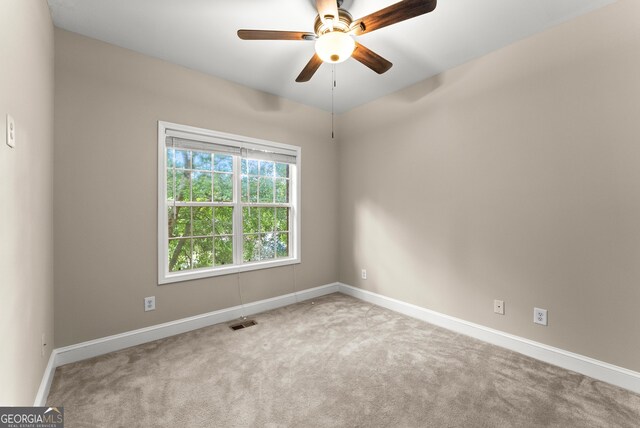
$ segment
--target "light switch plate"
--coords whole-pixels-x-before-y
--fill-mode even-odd
[[[9,147],[14,148],[16,143],[16,135],[15,122],[13,118],[8,114],[7,113],[6,120],[6,143]]]

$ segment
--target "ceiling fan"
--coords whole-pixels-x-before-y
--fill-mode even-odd
[[[240,29],[237,33],[242,40],[284,40],[315,41],[315,48],[316,52],[296,79],[296,82],[308,82],[323,62],[332,63],[340,63],[352,56],[358,61],[379,74],[386,72],[391,68],[392,63],[356,41],[353,36],[359,36],[393,24],[431,12],[435,9],[437,0],[404,0],[359,19],[354,20],[349,12],[341,8],[343,0],[315,0],[318,13],[315,19],[314,32],[306,32],[267,30],[256,30]]]

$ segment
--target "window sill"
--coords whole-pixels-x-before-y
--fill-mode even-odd
[[[158,285],[168,284],[223,275],[235,274],[249,271],[273,268],[301,263],[299,258],[287,258],[272,261],[256,262],[239,266],[237,265],[207,269],[202,269],[194,271],[182,272],[178,272],[164,275],[164,277],[158,279]]]

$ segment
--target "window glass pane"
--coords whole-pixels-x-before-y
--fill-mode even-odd
[[[174,183],[173,180],[174,175],[173,173],[173,169],[168,169],[166,174],[167,178],[166,185],[166,190],[167,200],[173,200]]]
[[[279,233],[277,234],[276,245],[276,257],[287,257],[289,256],[288,249],[288,233]]]
[[[233,175],[231,174],[215,173],[214,184],[214,200],[218,202],[233,202]]]
[[[166,232],[163,233],[166,247],[158,250],[167,253],[165,269],[171,272],[181,272],[215,270],[220,267],[227,266],[241,267],[242,263],[265,262],[289,258],[293,252],[290,242],[297,242],[292,234],[293,212],[291,189],[296,185],[295,165],[268,160],[243,158],[240,154],[214,152],[215,148],[208,149],[203,146],[191,148],[171,147],[170,141],[165,148],[166,170],[158,172],[161,184],[165,177],[164,195],[160,194],[160,201],[166,195]],[[166,281],[183,280],[181,275],[170,277]]]
[[[260,252],[260,244],[259,235],[256,234],[244,235],[243,246],[243,258],[244,262],[250,262],[259,260]]]
[[[260,232],[270,232],[274,230],[275,220],[275,208],[259,208],[260,212]]]
[[[249,177],[249,202],[258,202],[258,178],[256,177]]]
[[[273,259],[275,256],[275,233],[267,233],[265,234],[261,234],[261,246],[260,259],[262,260],[269,259]]]
[[[166,163],[168,168],[172,168],[173,167],[174,159],[173,157],[174,149],[167,147],[166,150]]]
[[[169,237],[191,236],[191,224],[190,220],[191,218],[190,207],[175,207],[175,217],[174,214],[174,207],[168,207],[168,225]]]
[[[213,209],[212,207],[193,207],[192,210],[193,220],[193,224],[192,228],[193,232],[193,236],[204,236],[213,235],[213,221],[212,217]]]
[[[288,203],[288,185],[289,181],[285,179],[278,178],[276,181],[276,203]]]
[[[191,152],[187,150],[180,150],[176,149],[174,153],[175,153],[175,157],[171,155],[171,159],[168,159],[168,166],[173,167],[175,161],[175,168],[184,169],[191,169]]]
[[[233,172],[233,157],[230,155],[217,154],[217,152],[214,156],[214,171],[221,172]]]
[[[233,264],[233,242],[231,237],[214,237],[215,253],[215,266]]]
[[[215,207],[215,217],[214,221],[215,233],[217,235],[229,235],[233,234],[233,207]]]
[[[274,172],[274,162],[268,161],[260,161],[260,175],[263,176],[273,176]]]
[[[192,200],[199,202],[207,202],[212,200],[212,173],[194,171],[192,174]]]
[[[202,152],[192,152],[192,157],[193,169],[204,170],[211,170],[211,164],[212,166],[211,159],[212,155],[210,153]]]
[[[191,268],[191,239],[169,239],[168,258],[169,271],[173,272],[176,271],[187,270]]]
[[[190,171],[176,170],[175,191],[177,197],[176,201],[190,201]],[[170,184],[173,185],[173,183]]]
[[[288,164],[280,163],[276,163],[276,176],[279,177],[288,178],[289,176],[289,166]]]
[[[194,269],[209,267],[213,267],[213,238],[193,238],[192,267]]]
[[[289,225],[289,208],[276,208],[276,230],[281,231],[288,231]]]
[[[274,179],[267,177],[260,177],[259,182],[259,203],[274,203]]]
[[[243,209],[243,233],[248,234],[257,233],[259,225],[259,208],[245,207]]]
[[[247,160],[248,170],[248,174],[254,175],[258,175],[258,166],[259,162],[256,160]]]
[[[241,201],[244,202],[248,202],[248,177],[242,175],[241,180]]]

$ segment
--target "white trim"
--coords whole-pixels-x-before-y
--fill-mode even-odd
[[[437,312],[375,293],[340,283],[339,292],[359,299],[430,323],[446,329],[478,339],[575,372],[627,389],[636,393],[640,393],[640,373],[588,357],[527,339]]]
[[[245,316],[263,312],[296,303],[296,301],[306,300],[340,291],[338,283],[333,283],[255,302],[247,303],[242,306],[236,306],[148,327],[55,349],[55,367],[79,361],[119,350],[216,324],[227,322]]]
[[[158,158],[157,185],[158,221],[157,225],[158,259],[157,269],[158,271],[158,283],[160,284],[165,275],[165,266],[168,255],[168,249],[166,248],[164,236],[169,232],[166,232],[168,218],[166,213],[162,214],[162,211],[165,210],[166,202],[166,196],[165,189],[167,177],[165,159],[166,148],[165,147],[166,141],[160,141],[164,138],[165,132],[165,126],[162,121],[158,121],[158,145],[157,154]],[[174,200],[176,199],[174,194]],[[174,188],[175,191],[175,183]]]
[[[280,259],[272,259],[265,261],[260,261],[248,263],[241,265],[233,265],[197,270],[184,271],[172,273],[165,278],[158,281],[158,285],[162,285],[204,278],[233,274],[263,269],[279,267],[301,263],[300,259],[292,258],[282,258]]]
[[[47,399],[57,365],[55,364],[57,353],[55,348],[51,353],[40,384],[36,397],[34,401],[34,406],[38,407],[46,405],[46,399]]]

